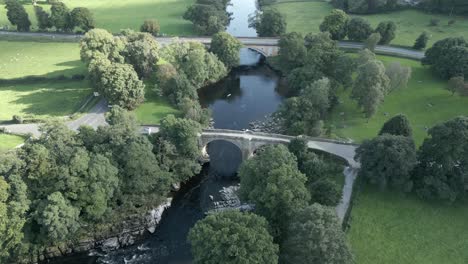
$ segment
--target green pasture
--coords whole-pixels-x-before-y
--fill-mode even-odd
[[[395,264],[439,264],[443,263],[458,264],[468,263],[468,239],[468,208],[466,204],[454,205],[448,205],[444,203],[426,202],[415,197],[392,192],[381,192],[367,186],[358,195],[353,208],[351,222],[351,228],[348,232],[348,236],[357,264]]]
[[[7,134],[1,134],[0,132],[0,153],[2,153],[14,148],[15,147],[23,143],[24,142],[24,138],[20,136]]]
[[[163,98],[158,96],[153,90],[153,85],[147,83],[146,86],[145,102],[138,107],[135,111],[135,113],[140,124],[152,125],[156,125],[160,123],[161,119],[170,114],[177,115],[179,114],[179,111],[173,107]]]
[[[193,31],[191,22],[183,20],[182,16],[188,6],[192,4],[194,0],[99,0],[90,0],[86,1],[72,0],[62,0],[70,9],[77,7],[85,7],[90,9],[94,15],[97,27],[106,29],[114,33],[116,33],[128,28],[138,30],[145,19],[159,19],[161,27],[161,32],[170,35],[192,35]],[[26,2],[25,6],[33,25],[33,30],[37,30],[37,23],[33,8],[30,2]],[[0,27],[6,25],[11,26],[6,17],[6,11],[3,5],[0,5]],[[43,6],[48,9],[48,5]]]
[[[418,10],[405,10],[393,12],[370,15],[361,15],[365,18],[375,27],[382,21],[391,20],[397,24],[398,28],[395,38],[391,44],[411,46],[422,31],[427,31],[431,34],[430,46],[434,42],[441,39],[452,36],[468,36],[468,17],[451,17],[444,15],[429,14]],[[307,1],[291,1],[289,0],[281,1],[271,6],[276,8],[286,16],[287,24],[287,31],[293,31],[300,32],[305,34],[311,32],[315,33],[319,32],[319,26],[325,16],[333,9],[332,5],[324,1],[315,0]],[[439,26],[430,26],[429,23],[432,18],[436,18],[440,20]],[[448,27],[448,21],[454,19],[457,21],[454,25]]]
[[[462,97],[458,95],[453,95],[445,89],[447,82],[434,76],[428,67],[423,66],[417,61],[392,57],[382,56],[377,57],[385,63],[396,61],[412,68],[412,75],[407,88],[396,90],[386,96],[385,101],[379,108],[377,113],[368,120],[358,108],[356,102],[349,97],[351,89],[342,89],[340,92],[340,99],[341,103],[335,108],[329,119],[329,123],[335,127],[334,132],[337,136],[345,138],[350,138],[358,142],[376,136],[385,121],[397,114],[402,113],[408,117],[411,123],[415,140],[418,145],[422,143],[423,139],[427,136],[426,130],[436,124],[460,115],[468,115],[468,97]]]

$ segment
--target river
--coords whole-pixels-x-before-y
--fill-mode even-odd
[[[155,233],[127,248],[121,249],[105,254],[101,254],[97,252],[59,259],[52,263],[83,264],[105,263],[120,264],[144,264],[169,263],[173,264],[192,263],[192,258],[187,240],[188,231],[196,222],[204,217],[206,210],[214,203],[210,197],[219,198],[219,191],[224,187],[238,184],[238,179],[234,176],[241,162],[241,154],[239,149],[231,143],[223,141],[214,141],[208,145],[208,153],[210,157],[210,163],[205,165],[201,173],[182,186],[181,190],[175,195],[172,206],[164,214],[162,220]],[[278,92],[279,77],[266,66],[261,64],[261,55],[256,52],[242,47],[240,54],[240,61],[241,67],[235,69],[222,81],[214,85],[199,90],[200,104],[211,109],[215,128],[238,129],[247,129],[250,122],[263,119],[276,110],[283,98]],[[227,31],[235,36],[256,36],[255,30],[248,27],[248,17],[257,10],[256,0],[232,0],[226,11],[232,13],[232,19]]]

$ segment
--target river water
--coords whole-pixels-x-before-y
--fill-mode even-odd
[[[59,259],[53,263],[80,263],[144,264],[169,263],[173,264],[192,263],[192,258],[187,238],[188,231],[199,220],[203,218],[207,209],[212,203],[210,196],[215,198],[219,196],[219,190],[224,187],[238,184],[238,180],[235,176],[241,161],[241,154],[239,149],[231,143],[224,141],[214,141],[208,145],[208,153],[210,157],[210,163],[205,165],[201,173],[182,186],[181,190],[175,195],[172,206],[164,213],[163,218],[154,234],[130,247],[103,254],[93,252],[94,256],[87,254]],[[261,64],[262,59],[259,53],[242,47],[240,54],[240,61],[241,67],[233,70],[225,79],[214,85],[199,90],[200,104],[211,109],[215,128],[236,129],[247,129],[250,122],[263,119],[276,110],[283,98],[278,92],[279,77],[266,66]],[[232,14],[232,20],[227,31],[235,36],[256,36],[255,30],[248,27],[248,17],[257,10],[256,0],[232,0],[227,10]]]

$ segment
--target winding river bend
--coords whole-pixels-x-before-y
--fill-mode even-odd
[[[95,252],[59,259],[53,263],[110,263],[114,264],[127,263],[131,264],[178,263],[192,263],[192,258],[187,240],[188,231],[198,220],[202,219],[207,209],[219,196],[219,191],[224,187],[238,184],[235,174],[241,162],[241,153],[232,143],[221,141],[214,141],[208,145],[208,153],[210,157],[210,163],[205,165],[201,173],[182,186],[181,190],[175,195],[172,205],[164,214],[161,222],[154,234],[130,247],[103,254]],[[202,106],[210,108],[212,112],[215,128],[236,129],[247,129],[250,122],[264,119],[268,115],[275,111],[284,98],[278,91],[279,77],[266,66],[261,63],[261,54],[243,47],[240,54],[240,67],[233,70],[225,79],[218,83],[200,90],[199,95]],[[248,17],[257,10],[256,0],[232,0],[226,11],[232,13],[232,20],[227,31],[235,36],[257,36],[255,30],[248,27]]]

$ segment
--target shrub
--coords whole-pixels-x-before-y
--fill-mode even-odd
[[[22,124],[24,121],[22,117],[18,115],[13,115],[12,120],[14,123],[18,124]]]
[[[433,26],[438,26],[440,22],[440,20],[435,18],[433,18],[430,20],[430,24],[428,25]]]
[[[158,20],[154,19],[148,19],[144,21],[145,22],[141,25],[140,30],[142,32],[146,32],[156,36],[159,34],[160,30],[160,25]]]

